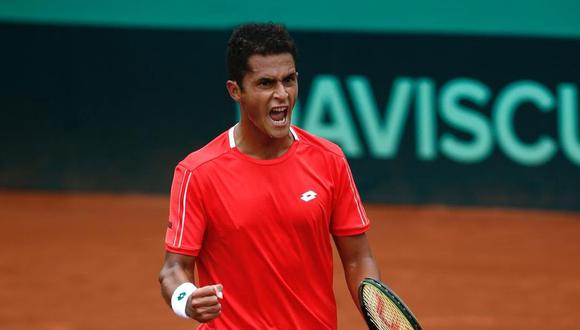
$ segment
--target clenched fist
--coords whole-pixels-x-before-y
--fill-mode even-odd
[[[196,289],[190,296],[186,305],[186,312],[188,316],[197,321],[203,323],[208,322],[218,317],[221,312],[221,305],[218,300],[223,298],[223,288],[221,284],[217,284],[215,285],[206,286]]]

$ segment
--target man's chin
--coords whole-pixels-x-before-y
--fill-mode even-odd
[[[283,139],[288,137],[290,133],[290,125],[286,125],[282,127],[274,127],[270,129],[269,136],[274,139]]]

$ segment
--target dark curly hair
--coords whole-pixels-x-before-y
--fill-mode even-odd
[[[242,81],[244,76],[250,69],[248,66],[248,60],[251,56],[256,54],[263,55],[272,55],[284,53],[290,53],[295,63],[297,62],[297,49],[294,41],[285,27],[280,24],[267,23],[263,24],[247,24],[239,26],[233,31],[228,43],[226,56],[229,79],[237,82],[242,88]]]

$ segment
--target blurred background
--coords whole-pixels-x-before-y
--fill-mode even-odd
[[[369,234],[385,280],[406,300],[426,329],[578,329],[580,301],[580,229],[580,124],[579,120],[580,52],[580,2],[568,0],[540,1],[364,1],[222,2],[171,0],[77,2],[72,0],[0,1],[0,252],[0,329],[193,329],[191,322],[177,319],[161,300],[156,279],[163,257],[163,239],[168,210],[168,195],[174,166],[185,156],[235,124],[238,111],[226,92],[225,48],[232,28],[241,23],[272,21],[286,24],[299,48],[300,95],[293,120],[296,125],[339,144],[345,152],[373,224]],[[340,329],[365,329],[346,290],[337,258],[336,286]]]

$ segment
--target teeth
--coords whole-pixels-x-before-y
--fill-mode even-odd
[[[271,119],[275,126],[282,126],[286,125],[287,121],[287,118],[288,106],[279,106],[271,108]],[[275,120],[274,117],[280,117],[281,113],[283,115],[281,120]]]

